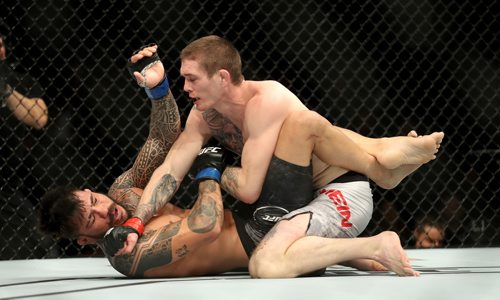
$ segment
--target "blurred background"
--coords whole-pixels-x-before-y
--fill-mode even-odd
[[[0,31],[4,40],[9,84],[29,97],[40,97],[46,103],[49,119],[43,128],[35,129],[17,120],[3,104],[0,123],[1,210],[0,259],[94,256],[103,255],[96,247],[81,247],[70,241],[39,237],[36,228],[38,201],[46,190],[57,185],[68,184],[105,193],[118,175],[130,167],[147,135],[150,106],[145,94],[130,77],[125,65],[134,50],[147,43],[157,43],[184,121],[190,108],[179,73],[181,49],[191,41],[204,35],[217,34],[233,42],[242,55],[244,76],[248,79],[274,79],[288,87],[311,109],[317,111],[336,124],[371,137],[406,135],[412,128],[421,134],[444,130],[446,136],[437,159],[419,169],[394,190],[386,191],[374,186],[374,216],[363,235],[373,235],[387,229],[399,233],[404,247],[500,247],[500,3],[494,0],[442,1],[437,0],[375,1],[299,1],[295,0],[203,1],[61,1],[28,1],[3,1],[0,8]],[[195,199],[196,191],[186,181],[174,200],[179,206],[189,207]],[[227,199],[226,206],[231,207],[236,203]]]

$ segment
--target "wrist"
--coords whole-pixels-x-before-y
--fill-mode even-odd
[[[203,169],[198,172],[195,178],[195,180],[201,180],[210,179],[220,182],[221,177],[221,173],[220,172],[217,168],[213,167],[208,167]]]
[[[127,226],[132,228],[137,231],[138,235],[140,236],[143,234],[144,230],[144,225],[141,219],[137,217],[131,217],[133,218],[129,218],[122,226]]]
[[[145,91],[148,96],[151,100],[158,100],[164,98],[167,94],[169,89],[169,85],[167,76],[165,75],[160,83],[154,87],[150,89],[145,87]]]

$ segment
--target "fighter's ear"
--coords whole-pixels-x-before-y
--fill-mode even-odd
[[[81,246],[85,246],[84,245],[90,244],[90,242],[88,238],[83,236],[79,236],[77,239],[77,243]]]
[[[227,83],[231,82],[231,74],[225,69],[221,69],[219,70],[219,74],[222,83]]]

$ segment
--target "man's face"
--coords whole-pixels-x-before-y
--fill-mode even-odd
[[[185,78],[184,87],[184,91],[188,93],[197,110],[204,111],[213,106],[221,97],[223,92],[222,78],[218,71],[211,77],[209,77],[205,70],[200,65],[196,60],[188,59],[184,59],[181,64],[180,74]]]
[[[0,60],[5,60],[6,58],[6,50],[3,38],[0,37]]]
[[[424,227],[424,232],[420,233],[420,235],[416,234],[416,247],[419,248],[428,248],[441,247],[444,239],[444,232],[440,229],[434,226],[431,226],[427,225],[425,226]]]
[[[126,221],[128,217],[126,210],[121,206],[117,204],[107,196],[103,194],[93,192],[86,188],[85,190],[77,191],[74,194],[81,202],[83,209],[81,218],[78,222],[78,227],[79,229],[77,241],[79,245],[94,244],[99,240],[103,238],[107,230]]]

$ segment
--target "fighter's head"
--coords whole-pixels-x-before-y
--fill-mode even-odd
[[[194,41],[184,48],[181,53],[181,67],[180,72],[184,79],[184,90],[193,101],[197,109],[203,111],[214,107],[219,100],[223,98],[228,88],[235,86],[239,86],[243,81],[240,55],[234,46],[226,40],[220,37],[212,35],[201,38]]]
[[[72,239],[76,239],[79,245],[94,244],[99,240],[102,239],[107,230],[113,226],[122,224],[128,217],[126,210],[106,195],[94,192],[88,189],[81,190],[71,187],[59,187],[47,192],[42,199],[40,210],[39,227],[41,231],[47,234]]]

